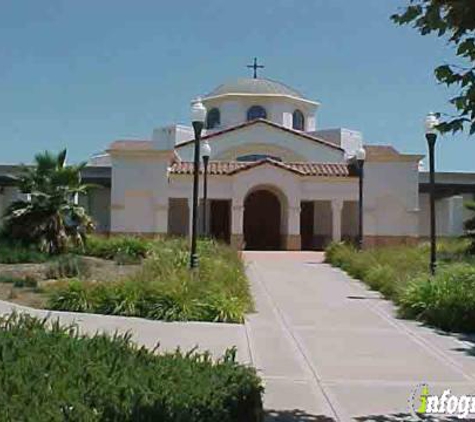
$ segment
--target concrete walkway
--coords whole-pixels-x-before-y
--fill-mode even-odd
[[[166,322],[149,320],[138,318],[68,312],[62,312],[42,310],[17,305],[4,301],[0,301],[0,315],[14,312],[25,313],[42,318],[48,317],[54,321],[58,320],[64,325],[76,325],[81,333],[91,335],[98,333],[129,333],[136,344],[152,349],[159,345],[159,351],[166,352],[172,352],[179,348],[184,351],[188,351],[194,348],[204,351],[210,351],[214,358],[221,357],[228,348],[234,346],[238,349],[237,357],[240,363],[251,364],[247,334],[244,325],[236,324],[196,322]]]
[[[444,389],[450,388],[454,394],[475,394],[475,362],[473,342],[459,340],[454,336],[444,336],[416,323],[395,319],[392,305],[339,270],[322,263],[323,255],[318,253],[244,252],[259,313],[249,316],[246,326],[249,337],[252,361],[260,371],[266,383],[265,405],[270,412],[269,420],[284,421],[405,421],[409,420],[409,397],[419,383],[428,383],[431,394],[441,394]]]

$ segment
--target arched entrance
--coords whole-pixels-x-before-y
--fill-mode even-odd
[[[244,204],[244,234],[245,248],[249,250],[277,250],[281,248],[281,204],[277,196],[270,191],[261,189],[250,193],[247,197]]]

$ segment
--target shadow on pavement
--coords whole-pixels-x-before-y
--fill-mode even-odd
[[[458,352],[462,352],[469,356],[475,357],[475,336],[472,334],[460,334],[440,333],[443,335],[447,335],[445,336],[451,335],[452,337],[454,336],[460,341],[464,342],[464,343],[466,347],[462,347],[454,348],[453,350]]]
[[[336,420],[330,417],[322,415],[312,415],[305,412],[301,410],[296,409],[294,410],[287,410],[283,411],[271,410],[266,411],[266,415],[265,420],[267,422],[336,422]]]
[[[373,296],[355,295],[351,295],[346,297],[348,298],[346,299],[357,300],[381,300],[381,298],[379,297]]]
[[[416,419],[411,415],[407,413],[396,413],[398,414],[382,415],[374,415],[355,417],[354,420],[360,422],[406,422],[415,421],[438,422],[447,422],[452,421],[461,420],[455,417],[436,418],[432,417],[420,417]],[[470,419],[464,419],[468,421]]]
[[[297,409],[293,410],[278,411],[274,410],[266,411],[265,421],[268,422],[336,422],[336,419],[323,415],[312,415],[300,410]],[[354,417],[353,420],[359,422],[409,422],[413,421],[440,422],[459,421],[460,419],[453,417],[438,418],[430,417],[420,417],[416,420],[410,413],[394,413],[396,414],[382,415],[373,415]],[[463,419],[467,421],[474,419]]]

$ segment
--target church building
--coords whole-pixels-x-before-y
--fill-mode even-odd
[[[203,202],[203,163],[201,159],[199,223],[200,231],[229,243],[237,248],[271,250],[321,249],[331,241],[355,240],[358,234],[359,169],[354,156],[364,156],[364,246],[415,242],[428,235],[428,203],[427,174],[419,170],[423,156],[401,153],[392,146],[366,143],[361,132],[344,128],[319,128],[316,122],[320,104],[283,83],[255,76],[241,79],[220,85],[200,99],[207,112],[201,143],[211,150],[207,170],[207,202]],[[194,142],[192,126],[173,124],[154,129],[149,140],[117,140],[111,143],[106,152],[93,157],[83,175],[85,181],[103,185],[80,200],[96,221],[98,231],[109,233],[188,236],[191,230]],[[438,173],[437,223],[440,236],[461,235],[466,214],[462,202],[472,198],[475,191],[475,178],[473,174],[451,173]],[[15,171],[15,166],[0,166],[0,210],[20,194],[9,182],[8,174]]]

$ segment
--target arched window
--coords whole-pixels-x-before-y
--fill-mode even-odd
[[[275,161],[281,161],[283,160],[279,157],[266,154],[248,154],[250,155],[246,155],[237,157],[237,161],[242,162],[251,162],[263,160],[267,158],[269,158]]]
[[[259,105],[254,105],[249,108],[247,112],[247,119],[248,121],[258,119],[260,118],[265,119],[267,118],[267,113],[264,107],[263,107]]]
[[[299,110],[298,109],[293,112],[293,129],[300,130],[304,130],[305,126],[305,119],[303,113]]]
[[[207,113],[206,122],[206,128],[208,129],[212,129],[220,126],[220,112],[218,108],[213,108]]]

